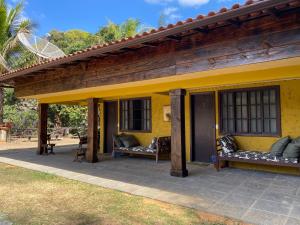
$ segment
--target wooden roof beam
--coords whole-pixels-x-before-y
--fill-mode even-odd
[[[123,52],[115,51],[113,52],[106,52],[105,54],[109,56],[117,56],[121,54],[121,53],[125,53]]]
[[[132,52],[136,52],[136,51],[140,49],[138,48],[130,48],[127,47],[123,48],[120,50]]]
[[[159,45],[159,43],[147,42],[141,44],[148,47],[158,47]]]
[[[242,20],[241,22],[239,19],[231,19],[227,20],[229,23],[237,27],[238,28],[240,28],[242,24]]]
[[[209,33],[209,29],[207,28],[195,28],[192,30],[199,32],[199,33],[208,34]]]
[[[269,8],[271,9],[267,9],[266,12],[267,13],[271,15],[271,16],[277,20],[279,20],[279,19],[281,15],[281,14],[278,10],[274,8]]]
[[[182,37],[174,35],[170,35],[166,36],[166,38],[177,41],[181,41],[182,39]]]

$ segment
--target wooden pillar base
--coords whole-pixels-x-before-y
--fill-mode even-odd
[[[180,177],[187,177],[188,175],[188,170],[187,169],[183,170],[172,170],[171,168],[170,174],[171,176]]]

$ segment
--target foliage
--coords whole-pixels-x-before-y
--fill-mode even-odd
[[[100,43],[100,41],[99,37],[87,32],[79,30],[70,30],[65,32],[61,32],[56,30],[52,30],[49,34],[49,41],[54,44],[56,45],[63,50],[66,54],[70,54],[77,51],[84,49],[96,44]]]
[[[37,111],[37,103],[35,100],[23,99],[19,99],[15,97],[13,89],[5,89],[4,94],[5,98],[4,105],[4,114],[5,122],[13,122],[16,129],[38,128],[37,127],[38,116]],[[87,114],[86,111],[86,107],[77,106],[57,105],[49,105],[48,121],[49,127],[86,127],[86,118]]]
[[[94,34],[80,30],[71,30],[64,32],[53,30],[49,32],[48,40],[63,50],[67,55],[89,47],[93,45],[100,44],[135,35],[141,27],[139,21],[134,19],[129,19],[120,24],[116,24],[111,21],[109,21],[107,25],[99,28],[99,31]],[[4,117],[6,121],[12,121],[19,129],[28,128],[32,128],[36,127],[37,116],[36,101],[28,100],[17,100],[12,90],[5,90],[5,98]],[[50,105],[49,110],[48,119],[49,127],[68,127],[85,128],[87,122],[86,115],[87,115],[85,107],[64,105]],[[16,45],[11,49],[11,53],[6,55],[6,59],[11,62],[11,65],[15,68],[21,67],[36,61],[38,58],[28,51]],[[26,21],[27,27],[28,29],[32,27],[30,22]],[[18,10],[24,9],[21,1],[19,8]],[[12,29],[16,31],[23,29],[17,27]],[[12,37],[16,35],[16,33],[9,35]],[[21,11],[17,11],[17,15],[21,13]],[[0,33],[1,31],[1,22],[0,24]],[[5,0],[0,0],[1,3]]]
[[[102,44],[113,41],[123,38],[135,35],[138,31],[140,27],[140,21],[133,19],[129,19],[124,22],[120,24],[116,24],[109,20],[107,25],[99,28],[98,32],[94,34],[85,31],[79,30],[71,30],[62,32],[55,30],[50,31],[48,39],[52,43],[56,45],[63,50],[66,54],[70,54],[97,44]]]
[[[20,43],[17,39],[17,34],[20,32],[30,32],[35,25],[28,19],[22,18],[22,14],[24,7],[24,1],[20,1],[13,7],[9,7],[8,3],[4,0],[0,0],[0,53],[6,60],[14,56],[19,56],[24,50],[20,45]],[[0,64],[0,73],[2,73],[6,70]]]
[[[38,62],[39,58],[28,50],[21,46],[15,54],[11,54],[8,56],[7,57],[7,61],[9,65],[12,69],[22,68],[26,66],[31,65],[37,62]]]
[[[14,94],[14,91],[11,89],[4,89],[4,94],[5,98],[4,105],[4,121],[9,122],[13,122],[14,126],[14,128],[19,129],[36,128],[38,119],[37,108],[36,106],[37,104],[35,100],[25,100],[17,99]]]
[[[78,106],[57,105],[50,105],[48,114],[49,122],[50,127],[71,127],[76,128],[81,127],[85,127],[88,125],[86,124],[87,118],[87,111],[86,107]]]
[[[24,2],[22,1],[16,3],[15,7],[10,7],[5,0],[0,0],[0,53],[3,58],[7,60],[12,57],[20,55],[21,48],[20,44],[17,40],[17,34],[20,32],[30,32],[34,26],[29,19],[22,19],[22,14],[24,6]],[[4,92],[3,88],[0,88],[0,125],[3,121],[4,115],[3,109],[4,111]],[[6,72],[6,68],[0,64],[0,74]],[[6,112],[6,116],[11,115]],[[11,110],[14,112],[16,110]],[[10,110],[11,109],[5,109]],[[26,64],[21,64],[24,65]]]
[[[124,38],[136,35],[138,31],[140,24],[139,20],[133,19],[129,19],[119,25],[112,22],[113,21],[108,21],[107,25],[103,27],[100,27],[99,31],[95,34],[104,42],[109,42],[118,40]]]

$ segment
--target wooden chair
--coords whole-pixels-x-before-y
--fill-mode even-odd
[[[77,135],[79,139],[79,145],[77,150],[75,154],[75,158],[74,161],[79,161],[81,161],[85,159],[86,155],[86,148],[83,147],[84,144],[87,144],[87,136],[81,136],[79,132],[77,132]],[[81,159],[79,160],[79,157],[81,157]]]
[[[47,137],[47,143],[42,145],[43,151],[43,153],[47,155],[50,154],[55,154],[54,152],[54,148],[56,144],[51,143],[51,134],[48,134]]]

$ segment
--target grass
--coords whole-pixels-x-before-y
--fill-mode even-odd
[[[182,225],[186,224],[209,225],[238,224],[237,222],[224,218],[182,207],[128,194],[83,183],[62,178],[57,176],[25,169],[0,163],[0,214],[4,214],[9,220],[16,224],[70,224],[74,225],[85,224],[154,224]]]

